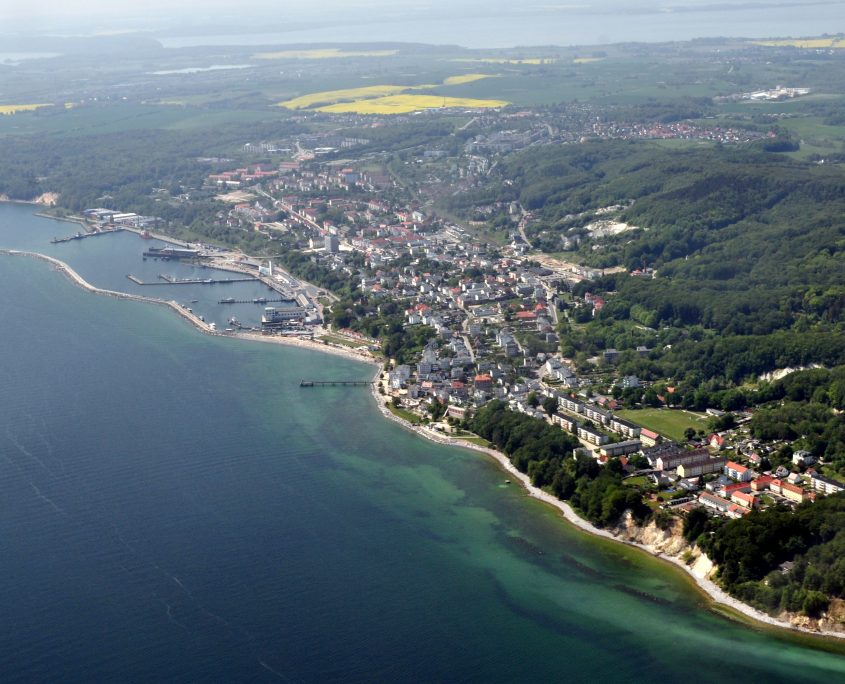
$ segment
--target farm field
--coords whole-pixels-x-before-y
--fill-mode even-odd
[[[695,430],[707,430],[708,420],[704,415],[682,410],[653,408],[649,409],[622,410],[615,413],[620,417],[631,421],[676,441],[682,441],[684,437],[684,430],[689,427]]]
[[[845,48],[845,39],[841,37],[806,38],[774,40],[754,41],[754,44],[769,47],[791,47],[813,49],[838,48],[840,49]]]
[[[14,104],[10,105],[0,105],[0,115],[13,115],[20,112],[25,112],[37,110],[36,109],[53,106],[49,104]]]
[[[446,78],[442,84],[424,84],[412,86],[394,85],[378,85],[318,92],[312,93],[281,102],[277,106],[295,110],[312,109],[318,111],[332,113],[381,114],[404,114],[423,109],[460,107],[469,108],[495,108],[509,105],[509,101],[497,99],[483,99],[467,97],[455,97],[439,94],[451,87],[468,85],[489,78],[487,74],[470,73]],[[418,94],[412,91],[433,90],[438,89],[438,94]]]
[[[337,113],[380,114],[405,114],[423,109],[454,108],[497,108],[506,106],[511,103],[506,101],[451,97],[442,97],[434,95],[421,95],[402,94],[391,96],[347,102],[341,102],[317,108],[320,112]]]

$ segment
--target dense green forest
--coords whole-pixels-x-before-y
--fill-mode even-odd
[[[468,424],[469,429],[485,438],[506,454],[517,469],[528,474],[535,486],[546,489],[562,500],[567,500],[595,524],[602,527],[615,524],[625,510],[631,510],[635,518],[642,523],[650,514],[650,509],[642,503],[642,493],[637,488],[622,486],[622,467],[618,459],[611,459],[605,467],[600,467],[595,459],[590,456],[580,455],[573,459],[572,450],[580,446],[575,438],[539,419],[510,411],[504,402],[494,401],[483,406]]]
[[[539,228],[565,233],[570,216],[616,204],[631,204],[616,217],[636,229],[608,238],[582,237],[581,254],[598,266],[622,265],[629,269],[648,267],[659,269],[655,280],[618,277],[607,283],[607,291],[618,291],[617,315],[623,315],[625,306],[639,305],[637,320],[647,326],[698,324],[730,334],[757,335],[792,326],[800,318],[822,323],[839,322],[845,305],[845,221],[845,180],[839,168],[794,161],[755,147],[677,150],[670,151],[651,144],[620,142],[597,142],[585,145],[530,150],[503,163],[502,176],[514,181],[508,192],[540,217]]]
[[[798,506],[795,511],[779,506],[763,512],[753,512],[741,519],[727,521],[720,518],[710,519],[703,510],[693,511],[685,520],[685,536],[698,544],[719,567],[719,579],[732,594],[769,612],[782,610],[799,611],[814,616],[828,607],[829,597],[845,598],[845,495],[839,494]],[[780,566],[790,560],[794,566]]]
[[[845,360],[841,331],[845,306],[845,177],[838,166],[805,163],[765,151],[763,144],[672,150],[645,142],[595,141],[588,144],[534,148],[502,161],[499,179],[478,190],[449,198],[446,203],[452,211],[462,211],[479,201],[517,200],[535,215],[533,234],[560,251],[562,236],[579,239],[578,258],[600,267],[655,268],[657,278],[634,278],[619,272],[575,289],[576,297],[588,290],[608,294],[606,306],[596,318],[586,317],[587,330],[574,336],[575,348],[591,352],[610,346],[625,350],[647,342],[648,332],[678,327],[691,333],[674,341],[657,366],[639,362],[639,370],[648,376],[719,378],[735,383],[775,368],[814,362],[831,365]],[[611,217],[632,227],[616,236],[594,237],[586,228],[599,208],[622,205]],[[614,330],[616,321],[627,324]]]

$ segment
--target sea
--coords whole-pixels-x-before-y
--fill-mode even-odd
[[[619,43],[684,41],[713,37],[755,38],[815,36],[845,32],[845,3],[841,0],[818,0],[814,2],[750,2],[740,6],[714,2],[691,7],[665,5],[640,8],[639,12],[612,12],[586,4],[540,5],[513,8],[508,12],[489,11],[483,14],[470,13],[457,16],[416,15],[397,19],[395,11],[375,21],[371,13],[327,15],[322,19],[323,25],[304,29],[293,23],[287,30],[197,35],[160,35],[159,40],[167,48],[225,45],[336,44],[390,42],[421,43],[437,45],[456,45],[474,49],[543,46],[583,46]]]
[[[314,351],[204,335],[166,307],[94,295],[77,287],[45,262],[0,254],[0,679],[4,682],[714,682],[829,682],[845,680],[845,655],[818,649],[819,642],[733,621],[717,613],[681,571],[634,549],[592,537],[570,526],[551,508],[530,498],[485,455],[428,442],[381,416],[368,390],[358,387],[300,388],[299,379],[370,379],[372,366]],[[141,259],[144,242],[134,235],[118,234],[53,245],[49,238],[75,231],[74,226],[34,216],[31,206],[0,204],[0,247],[38,250],[62,258],[96,286],[133,290],[125,271],[153,279],[158,265]],[[220,317],[216,288],[247,286],[161,286],[146,289],[186,289],[200,311]],[[180,276],[193,267],[167,263]]]

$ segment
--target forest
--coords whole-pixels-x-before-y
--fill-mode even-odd
[[[634,278],[618,272],[574,288],[576,301],[588,291],[606,296],[603,311],[577,319],[583,326],[566,332],[564,346],[590,354],[604,348],[631,349],[667,337],[667,328],[685,331],[647,361],[629,357],[632,372],[642,372],[645,377],[714,378],[736,384],[776,368],[814,364],[834,365],[845,358],[841,332],[845,305],[845,180],[838,167],[797,161],[767,150],[763,142],[743,146],[671,149],[647,142],[595,141],[582,144],[532,148],[505,159],[500,166],[499,177],[476,190],[445,200],[450,210],[460,212],[478,202],[517,201],[534,216],[529,232],[560,251],[564,236],[578,246],[571,258],[602,267],[622,265],[626,270],[649,268],[656,270],[655,278]],[[617,235],[594,236],[588,228],[604,207],[615,207],[608,217],[628,227]]]
[[[494,400],[484,405],[468,423],[467,427],[490,442],[506,454],[517,469],[529,475],[534,486],[546,489],[560,499],[567,501],[596,525],[602,527],[613,525],[626,510],[630,510],[637,521],[642,522],[652,513],[642,501],[642,493],[636,488],[622,485],[622,465],[618,459],[612,459],[602,468],[592,456],[579,454],[573,459],[572,452],[581,445],[575,438],[542,420],[510,411],[504,402]]]
[[[721,518],[710,519],[703,510],[692,511],[685,521],[684,534],[689,541],[695,541],[719,567],[719,579],[733,595],[768,612],[787,610],[815,616],[827,608],[831,597],[845,598],[845,495],[838,494],[798,506],[795,511],[782,507],[774,507],[762,512],[753,512],[741,519],[727,521]]]

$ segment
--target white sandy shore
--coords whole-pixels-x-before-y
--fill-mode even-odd
[[[653,556],[669,562],[684,570],[713,602],[726,606],[751,619],[770,626],[820,636],[845,639],[845,633],[823,630],[813,630],[791,624],[768,615],[730,596],[709,579],[697,575],[679,558],[661,553],[648,546],[623,539],[605,530],[597,528],[579,516],[567,503],[532,485],[527,475],[519,472],[502,452],[445,436],[431,429],[413,425],[392,413],[386,406],[386,398],[378,393],[378,380],[381,374],[381,364],[370,355],[344,347],[319,343],[309,340],[245,333],[226,333],[214,330],[207,324],[175,302],[97,288],[86,281],[67,264],[57,259],[40,253],[5,249],[0,249],[0,254],[36,258],[50,263],[77,285],[90,292],[122,299],[147,302],[168,306],[205,334],[253,341],[286,345],[342,356],[351,360],[367,362],[378,367],[372,387],[372,393],[380,411],[386,418],[399,424],[424,438],[441,444],[471,449],[485,454],[494,459],[502,469],[523,486],[528,495],[556,508],[566,520],[584,532],[638,548]]]
[[[677,557],[662,553],[649,546],[624,539],[606,530],[595,527],[588,521],[580,517],[569,504],[534,486],[527,475],[518,471],[505,454],[496,450],[479,446],[468,441],[451,438],[426,427],[416,426],[392,413],[386,406],[386,398],[378,393],[376,384],[373,384],[373,395],[382,414],[389,419],[425,438],[446,445],[465,448],[484,453],[495,460],[506,473],[520,483],[529,495],[559,510],[567,521],[586,533],[638,548],[652,556],[671,563],[684,570],[713,602],[726,606],[755,621],[778,628],[820,636],[845,639],[845,633],[826,630],[814,630],[794,625],[766,614],[732,597],[712,581],[693,572],[692,568]]]

